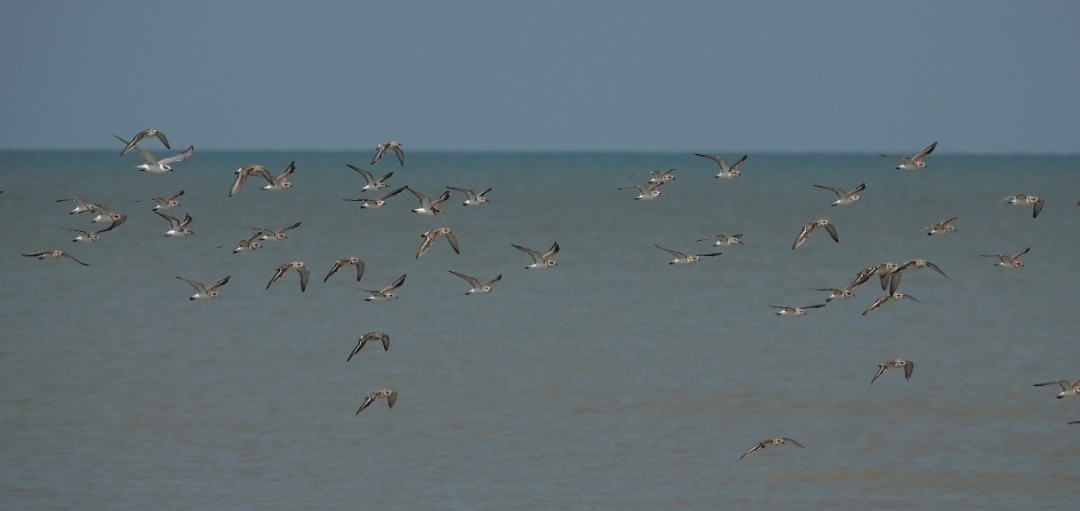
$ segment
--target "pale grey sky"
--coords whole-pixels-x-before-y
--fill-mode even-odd
[[[175,144],[208,149],[368,149],[392,137],[414,150],[877,151],[916,151],[938,139],[940,152],[1080,152],[1080,63],[1080,2],[839,1],[485,1],[299,2],[293,1],[67,2],[26,0],[6,3],[0,23],[0,148],[118,148],[112,133],[127,137],[149,126],[163,130]]]

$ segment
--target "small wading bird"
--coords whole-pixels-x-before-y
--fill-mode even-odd
[[[262,177],[270,183],[274,183],[274,179],[263,165],[259,164],[250,164],[240,168],[235,171],[236,176],[230,188],[228,195],[230,197],[236,194],[239,189],[246,181],[250,176],[255,175]]]
[[[769,307],[777,309],[776,315],[785,316],[790,316],[795,317],[807,315],[807,309],[811,309],[825,307],[826,304],[816,304],[814,305],[793,307],[769,305]]]
[[[369,172],[356,166],[349,164],[345,165],[362,176],[366,183],[361,189],[361,192],[365,192],[371,190],[378,190],[389,186],[384,182],[391,177],[394,173],[393,171],[389,172],[382,177],[376,180],[373,175]]]
[[[884,277],[888,278],[891,283],[895,279],[895,285],[899,284],[901,277],[903,271],[910,269],[919,269],[928,267],[940,274],[946,278],[949,278],[937,265],[922,258],[916,258],[901,264],[887,273]]]
[[[369,342],[380,342],[384,348],[384,351],[388,351],[390,343],[390,336],[384,333],[373,331],[365,334],[358,339],[358,342],[348,357],[346,362],[348,362]]]
[[[83,230],[61,227],[67,230],[77,233],[72,242],[86,242],[93,243],[100,240],[100,234],[110,230],[115,226],[111,226],[107,228],[88,232]]]
[[[914,363],[902,358],[897,358],[890,361],[878,365],[878,370],[873,378],[872,377],[871,386],[888,368],[895,368],[904,367],[905,379],[910,381],[914,367]]]
[[[814,184],[813,186],[833,192],[837,196],[837,200],[830,206],[845,205],[851,205],[860,199],[859,193],[867,188],[864,182],[848,193],[845,189],[829,187]]]
[[[156,203],[152,211],[165,211],[176,208],[180,205],[179,198],[184,195],[185,191],[183,190],[168,197],[162,197],[150,199],[152,201]],[[134,201],[138,203],[142,201]]]
[[[308,283],[310,272],[303,261],[290,261],[278,267],[274,275],[267,284],[266,289],[268,289],[286,273],[290,270],[296,270],[300,277],[300,287],[302,292],[304,292]]]
[[[953,223],[958,217],[953,217],[939,223],[933,224],[923,229],[928,231],[926,235],[931,236],[940,233],[944,234],[945,233],[955,232],[956,229]]]
[[[79,197],[70,197],[72,198],[57,199],[56,202],[74,201],[76,205],[68,214],[77,214],[92,211],[90,207],[91,204]]]
[[[397,391],[387,388],[382,389],[368,394],[365,400],[355,414],[358,415],[372,404],[379,398],[386,398],[388,406],[391,410],[396,401],[398,395]]]
[[[127,218],[126,216],[117,212],[109,210],[108,208],[100,204],[88,204],[87,207],[89,211],[99,213],[91,219],[92,224],[107,220],[111,222],[111,227],[117,226],[123,223]]]
[[[936,141],[922,151],[914,156],[910,157],[882,154],[881,156],[899,160],[900,164],[895,168],[901,170],[916,170],[924,168],[926,165],[924,158],[934,151],[937,145]]]
[[[69,253],[63,251],[63,250],[56,249],[54,250],[50,250],[21,254],[26,257],[35,257],[41,260],[48,258],[52,259],[56,259],[60,257],[66,257],[84,266],[90,266],[87,264],[77,259]]]
[[[420,234],[424,238],[415,256],[417,260],[425,253],[440,236],[445,237],[451,246],[455,253],[460,254],[457,237],[448,227],[438,227]]]
[[[461,273],[449,270],[449,272],[465,280],[471,286],[470,290],[466,292],[466,295],[479,294],[486,294],[490,292],[494,283],[502,279],[501,273],[494,278],[484,283],[480,283],[478,279],[474,277]]]
[[[168,215],[163,214],[155,210],[154,213],[161,217],[169,223],[170,228],[163,235],[167,237],[181,237],[196,234],[188,227],[192,222],[193,220],[190,214],[185,214],[185,218],[182,222],[176,218]]]
[[[861,314],[865,316],[872,312],[886,303],[893,301],[898,301],[904,299],[915,301],[921,303],[919,300],[912,296],[896,291],[899,279],[891,279],[889,285],[888,294],[884,295],[880,297]]]
[[[649,184],[666,183],[669,181],[675,180],[675,169],[670,169],[665,171],[649,171]],[[631,174],[630,177],[636,177],[638,174]]]
[[[269,184],[262,187],[263,190],[272,191],[281,191],[292,187],[289,177],[295,172],[296,169],[295,160],[287,166],[283,173],[275,177],[272,176],[267,172],[263,177],[267,178]]]
[[[250,236],[237,242],[237,246],[233,249],[233,253],[248,251],[248,252],[258,250],[262,246],[259,240],[260,233],[256,232]]]
[[[713,241],[713,246],[731,246],[741,244],[743,244],[741,240],[743,236],[742,234],[736,234],[729,236],[722,234],[717,234],[713,236],[696,240],[697,242],[706,241]]]
[[[654,244],[655,247],[672,255],[675,258],[669,262],[669,265],[688,265],[698,262],[703,257],[713,257],[721,255],[720,252],[697,254],[687,254],[662,247],[657,244]]]
[[[376,301],[383,302],[392,300],[398,298],[394,291],[398,288],[402,286],[407,276],[404,274],[396,280],[393,283],[382,289],[377,291],[371,290],[363,290],[371,295],[365,299],[365,301]]]
[[[142,140],[149,137],[157,137],[167,149],[172,149],[164,133],[153,128],[149,128],[138,133],[129,141],[124,141],[124,139],[115,135],[116,137],[126,144],[120,154],[122,156],[132,149]]]
[[[834,225],[830,223],[828,219],[820,218],[807,223],[800,232],[793,243],[791,249],[794,250],[806,241],[814,229],[820,226],[824,227],[835,242],[839,242],[837,230]]]
[[[793,439],[785,437],[778,437],[775,438],[764,440],[760,442],[750,449],[741,455],[739,459],[742,459],[751,454],[759,450],[772,446],[776,446],[790,443],[791,444],[803,448],[801,444]]]
[[[419,201],[419,206],[411,210],[412,212],[423,215],[434,216],[442,213],[441,204],[449,199],[450,194],[449,190],[445,191],[436,199],[432,200],[422,193],[418,192],[407,186],[405,188],[413,194]]]
[[[475,193],[473,190],[469,189],[454,187],[447,187],[448,189],[462,192],[466,196],[466,200],[461,204],[464,206],[478,206],[487,202],[489,202],[485,195],[493,189],[490,187],[479,193]]]
[[[286,231],[293,229],[301,225],[301,222],[297,222],[281,229],[275,230],[267,228],[245,227],[246,228],[258,231],[258,239],[261,241],[279,241],[287,238]]]
[[[193,295],[188,300],[208,300],[218,298],[219,294],[218,289],[228,283],[231,277],[232,276],[227,276],[220,280],[212,286],[208,287],[201,283],[196,281],[177,276],[176,278],[185,282],[192,286],[197,293]]]
[[[994,265],[1007,268],[1021,268],[1025,264],[1021,261],[1021,257],[1030,251],[1031,247],[1029,247],[1021,252],[1012,256],[1002,255],[980,255],[983,257],[994,257],[998,259],[998,262]]]
[[[650,179],[647,181],[650,183],[658,183],[671,181],[675,179],[674,172],[677,170],[674,168],[662,171],[658,170],[649,171]]]
[[[133,149],[140,154],[145,163],[135,166],[141,171],[152,173],[165,173],[173,171],[171,164],[180,162],[187,159],[193,154],[194,150],[193,145],[185,150],[170,157],[159,160],[151,153],[136,145],[132,145]],[[114,134],[114,137],[126,144],[130,144],[129,142]]]
[[[718,156],[700,153],[694,153],[694,155],[712,160],[719,166],[719,172],[713,177],[723,179],[728,179],[738,177],[740,174],[739,165],[747,159],[748,155],[745,154],[729,166],[727,162],[724,158]]]
[[[1035,387],[1054,385],[1059,385],[1062,390],[1056,397],[1058,399],[1062,399],[1066,397],[1080,396],[1080,378],[1074,382],[1070,382],[1067,380],[1060,380],[1034,384]]]
[[[829,297],[825,300],[828,303],[836,299],[847,299],[855,296],[853,292],[854,287],[849,286],[849,287],[843,289],[829,288],[818,288],[813,290],[817,291],[828,292],[830,293]]]
[[[389,198],[395,196],[407,188],[403,186],[375,199],[342,199],[346,201],[350,201],[361,202],[360,206],[362,209],[373,208],[379,208],[383,207]]]
[[[625,187],[620,187],[616,190],[638,189],[638,195],[633,199],[638,200],[652,200],[658,198],[662,193],[659,188],[665,183],[663,182],[659,182],[649,185],[633,185]]]
[[[1032,217],[1035,218],[1040,214],[1045,204],[1045,200],[1040,197],[1021,193],[1017,193],[1006,197],[1001,200],[998,204],[1003,204],[1005,203],[1017,206],[1033,206]]]
[[[343,266],[352,265],[356,267],[356,280],[360,282],[365,268],[365,262],[357,257],[353,256],[351,256],[335,261],[334,265],[324,279],[324,283],[334,274],[340,270]]]
[[[540,252],[514,244],[512,244],[513,247],[529,255],[532,259],[533,263],[525,267],[527,269],[545,269],[553,267],[558,264],[554,259],[555,254],[559,253],[560,247],[558,242],[554,242],[550,249],[546,252],[542,254]]]
[[[375,165],[383,156],[387,150],[392,150],[399,161],[399,163],[403,168],[404,162],[403,146],[396,140],[390,140],[390,141],[377,145],[374,155],[370,163],[371,165]]]
[[[880,283],[882,290],[887,290],[892,281],[899,277],[891,273],[895,270],[900,267],[900,264],[893,262],[884,262],[871,266],[860,271],[849,285],[848,288],[854,288],[868,281],[875,275],[879,276]]]

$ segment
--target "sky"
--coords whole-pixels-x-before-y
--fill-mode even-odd
[[[388,139],[399,139],[407,150],[514,151],[916,152],[936,140],[939,153],[1080,153],[1080,1],[1054,1],[620,1],[186,1],[182,2],[21,0],[6,3],[0,25],[0,149],[119,149],[114,133],[127,138],[151,126],[165,132],[174,145],[194,144],[198,149],[367,150]]]

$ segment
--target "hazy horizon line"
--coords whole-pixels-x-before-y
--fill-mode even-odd
[[[427,148],[425,149],[408,149],[409,153],[429,154],[434,153],[487,154],[685,154],[704,153],[720,155],[748,154],[791,155],[865,155],[880,156],[884,152],[897,151],[888,149],[859,151],[853,150],[814,150],[748,149],[722,150],[702,149],[664,150],[620,149],[469,149]],[[375,148],[222,148],[200,149],[196,147],[196,152],[223,153],[252,152],[285,153],[290,152],[321,153],[336,153],[353,152],[372,153]],[[988,152],[954,151],[935,151],[935,156],[1080,156],[1080,150],[1074,152],[1005,150]],[[34,148],[0,147],[1,152],[118,152],[112,148],[72,148],[68,147]],[[160,147],[147,150],[160,153],[167,152],[171,150]],[[171,149],[179,153],[184,148]]]

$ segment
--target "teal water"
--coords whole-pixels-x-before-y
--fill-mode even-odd
[[[0,246],[7,259],[0,353],[0,509],[219,509],[363,507],[367,509],[908,509],[1071,509],[1080,459],[1080,402],[1032,383],[1080,377],[1077,256],[1080,225],[1080,157],[933,155],[923,172],[902,172],[877,155],[751,155],[737,180],[714,180],[715,164],[688,154],[409,153],[405,168],[387,158],[370,170],[434,196],[448,186],[492,190],[489,205],[465,209],[459,193],[435,219],[409,213],[417,202],[407,191],[376,211],[340,199],[361,197],[362,181],[344,163],[366,167],[367,153],[198,152],[169,175],[146,175],[132,169],[139,159],[108,152],[0,152]],[[814,288],[843,287],[866,265],[919,257],[937,263],[950,278],[925,270],[907,273],[900,288],[923,302],[891,303],[864,317],[860,315],[882,292],[875,281],[802,318],[778,318],[767,305],[808,305],[825,300]],[[68,215],[74,195],[127,214],[130,220],[95,244],[72,243],[68,228],[91,228],[89,215]],[[278,172],[295,159],[294,188],[278,193],[260,191],[254,180],[229,199],[233,169],[256,161]],[[181,240],[160,236],[167,226],[142,200],[186,190],[175,216],[191,213],[195,235]],[[683,251],[713,251],[700,237],[738,232],[746,242],[689,267],[673,267],[655,244]],[[282,227],[298,221],[287,239],[245,255],[230,252],[251,226]],[[675,167],[677,177],[656,201],[635,201],[629,189],[649,170]],[[511,243],[544,250],[556,240],[562,245],[556,269],[534,272]],[[441,240],[419,260],[414,257],[422,232],[441,224],[452,228],[461,242],[460,256]],[[824,215],[838,227],[840,244],[818,231],[794,253],[789,246],[803,224]],[[312,282],[303,294],[292,274],[264,290],[276,267],[297,258],[312,268]],[[189,302],[193,290],[175,276],[209,282],[232,275],[215,301]],[[1037,220],[1026,209],[996,204],[1017,191],[1044,196],[1048,204]],[[361,289],[381,288],[405,272],[409,277],[393,303],[366,303]],[[447,270],[488,278],[505,275],[489,296],[464,296],[467,285]],[[855,206],[832,208],[833,195],[812,184],[852,188],[863,181],[868,187]],[[917,362],[911,381],[892,369],[870,388],[876,365],[897,356]],[[358,336],[374,329],[392,335],[389,352],[371,345],[346,364]],[[392,411],[381,400],[358,417],[354,413],[366,394],[388,385],[401,393]],[[18,254],[52,248],[68,250],[91,266],[23,258]],[[350,254],[368,262],[361,283],[348,268],[322,283],[334,261]],[[1012,254],[1031,246],[1022,270],[1004,270],[980,254]],[[738,460],[751,445],[775,435],[796,438],[806,447],[773,447]],[[919,229],[954,215],[958,233],[929,237]]]

